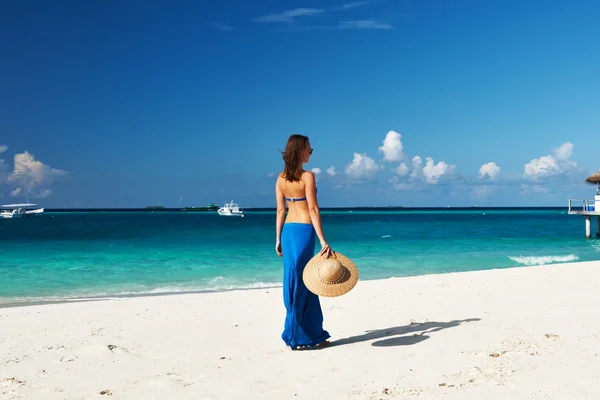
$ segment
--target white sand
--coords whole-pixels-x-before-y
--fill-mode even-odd
[[[582,263],[359,282],[354,291],[337,299],[322,298],[326,327],[339,344],[323,350],[288,351],[280,338],[284,316],[281,289],[145,297],[0,309],[0,399],[332,399],[377,399],[400,398],[439,399],[600,399],[600,262]]]

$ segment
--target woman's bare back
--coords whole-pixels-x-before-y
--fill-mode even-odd
[[[285,222],[288,223],[304,223],[311,224],[312,222],[310,215],[306,192],[306,182],[303,180],[306,173],[305,170],[302,174],[301,180],[297,182],[293,182],[287,181],[280,173],[278,180],[278,184],[285,197],[288,208],[287,216]]]

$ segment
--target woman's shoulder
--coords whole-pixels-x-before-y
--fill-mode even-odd
[[[276,185],[285,185],[290,183],[287,178],[284,172],[278,173]]]
[[[315,178],[314,173],[311,171],[302,170],[299,182],[302,183],[306,184],[307,181],[313,181],[314,183]],[[277,179],[277,183],[280,184],[291,183],[286,177],[284,172],[283,172],[278,175]]]
[[[314,180],[314,173],[311,171],[309,171],[303,170],[301,176],[303,180],[307,179],[312,180]]]

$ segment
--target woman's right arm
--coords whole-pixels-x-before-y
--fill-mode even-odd
[[[276,220],[276,251],[279,256],[282,256],[281,241],[281,237],[282,229],[284,222],[286,209],[285,204],[285,197],[281,189],[280,184],[280,178],[278,178],[276,184],[276,201],[277,205]]]
[[[306,171],[304,175],[306,199],[310,217],[316,233],[320,241],[321,247],[322,247],[321,254],[325,254],[328,258],[330,254],[334,254],[326,241],[323,231],[321,218],[316,193],[316,187],[314,173]]]

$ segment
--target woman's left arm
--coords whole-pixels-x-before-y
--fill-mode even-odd
[[[279,183],[281,178],[278,178],[276,184],[276,199],[277,203],[276,224],[276,251],[280,257],[282,256],[281,243],[281,234],[284,221],[285,213],[285,197],[281,189]]]

